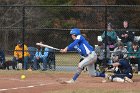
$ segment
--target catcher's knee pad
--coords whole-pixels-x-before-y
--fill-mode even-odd
[[[119,82],[124,82],[124,79],[117,77],[116,77],[112,79],[114,80],[112,81]]]

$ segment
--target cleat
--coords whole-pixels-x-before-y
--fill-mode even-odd
[[[140,75],[140,71],[138,71],[138,75]]]
[[[75,82],[72,78],[71,80],[67,81],[59,80],[56,81],[59,82],[61,84],[71,84]]]
[[[76,82],[72,79],[68,81],[63,81],[67,84],[70,84]]]
[[[72,78],[71,80],[67,81],[62,81],[59,83],[64,84],[71,84],[75,82]]]
[[[103,78],[102,83],[106,83],[107,81],[108,80],[104,79]]]
[[[125,82],[133,83],[132,79],[128,78],[129,77],[124,77]]]

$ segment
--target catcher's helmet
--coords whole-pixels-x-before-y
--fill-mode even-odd
[[[118,56],[118,59],[122,59],[123,57],[123,53],[121,51],[117,51],[115,55],[116,56]]]
[[[77,28],[73,28],[72,30],[71,28],[70,34],[73,35],[80,35],[81,33],[79,29]]]

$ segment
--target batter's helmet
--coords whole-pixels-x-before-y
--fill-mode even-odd
[[[77,28],[73,28],[72,30],[71,28],[70,34],[73,35],[80,35],[81,33],[79,29]]]

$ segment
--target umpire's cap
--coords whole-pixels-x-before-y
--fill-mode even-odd
[[[72,28],[74,29],[71,29],[70,34],[73,35],[80,35],[81,34],[80,29],[76,28]]]

